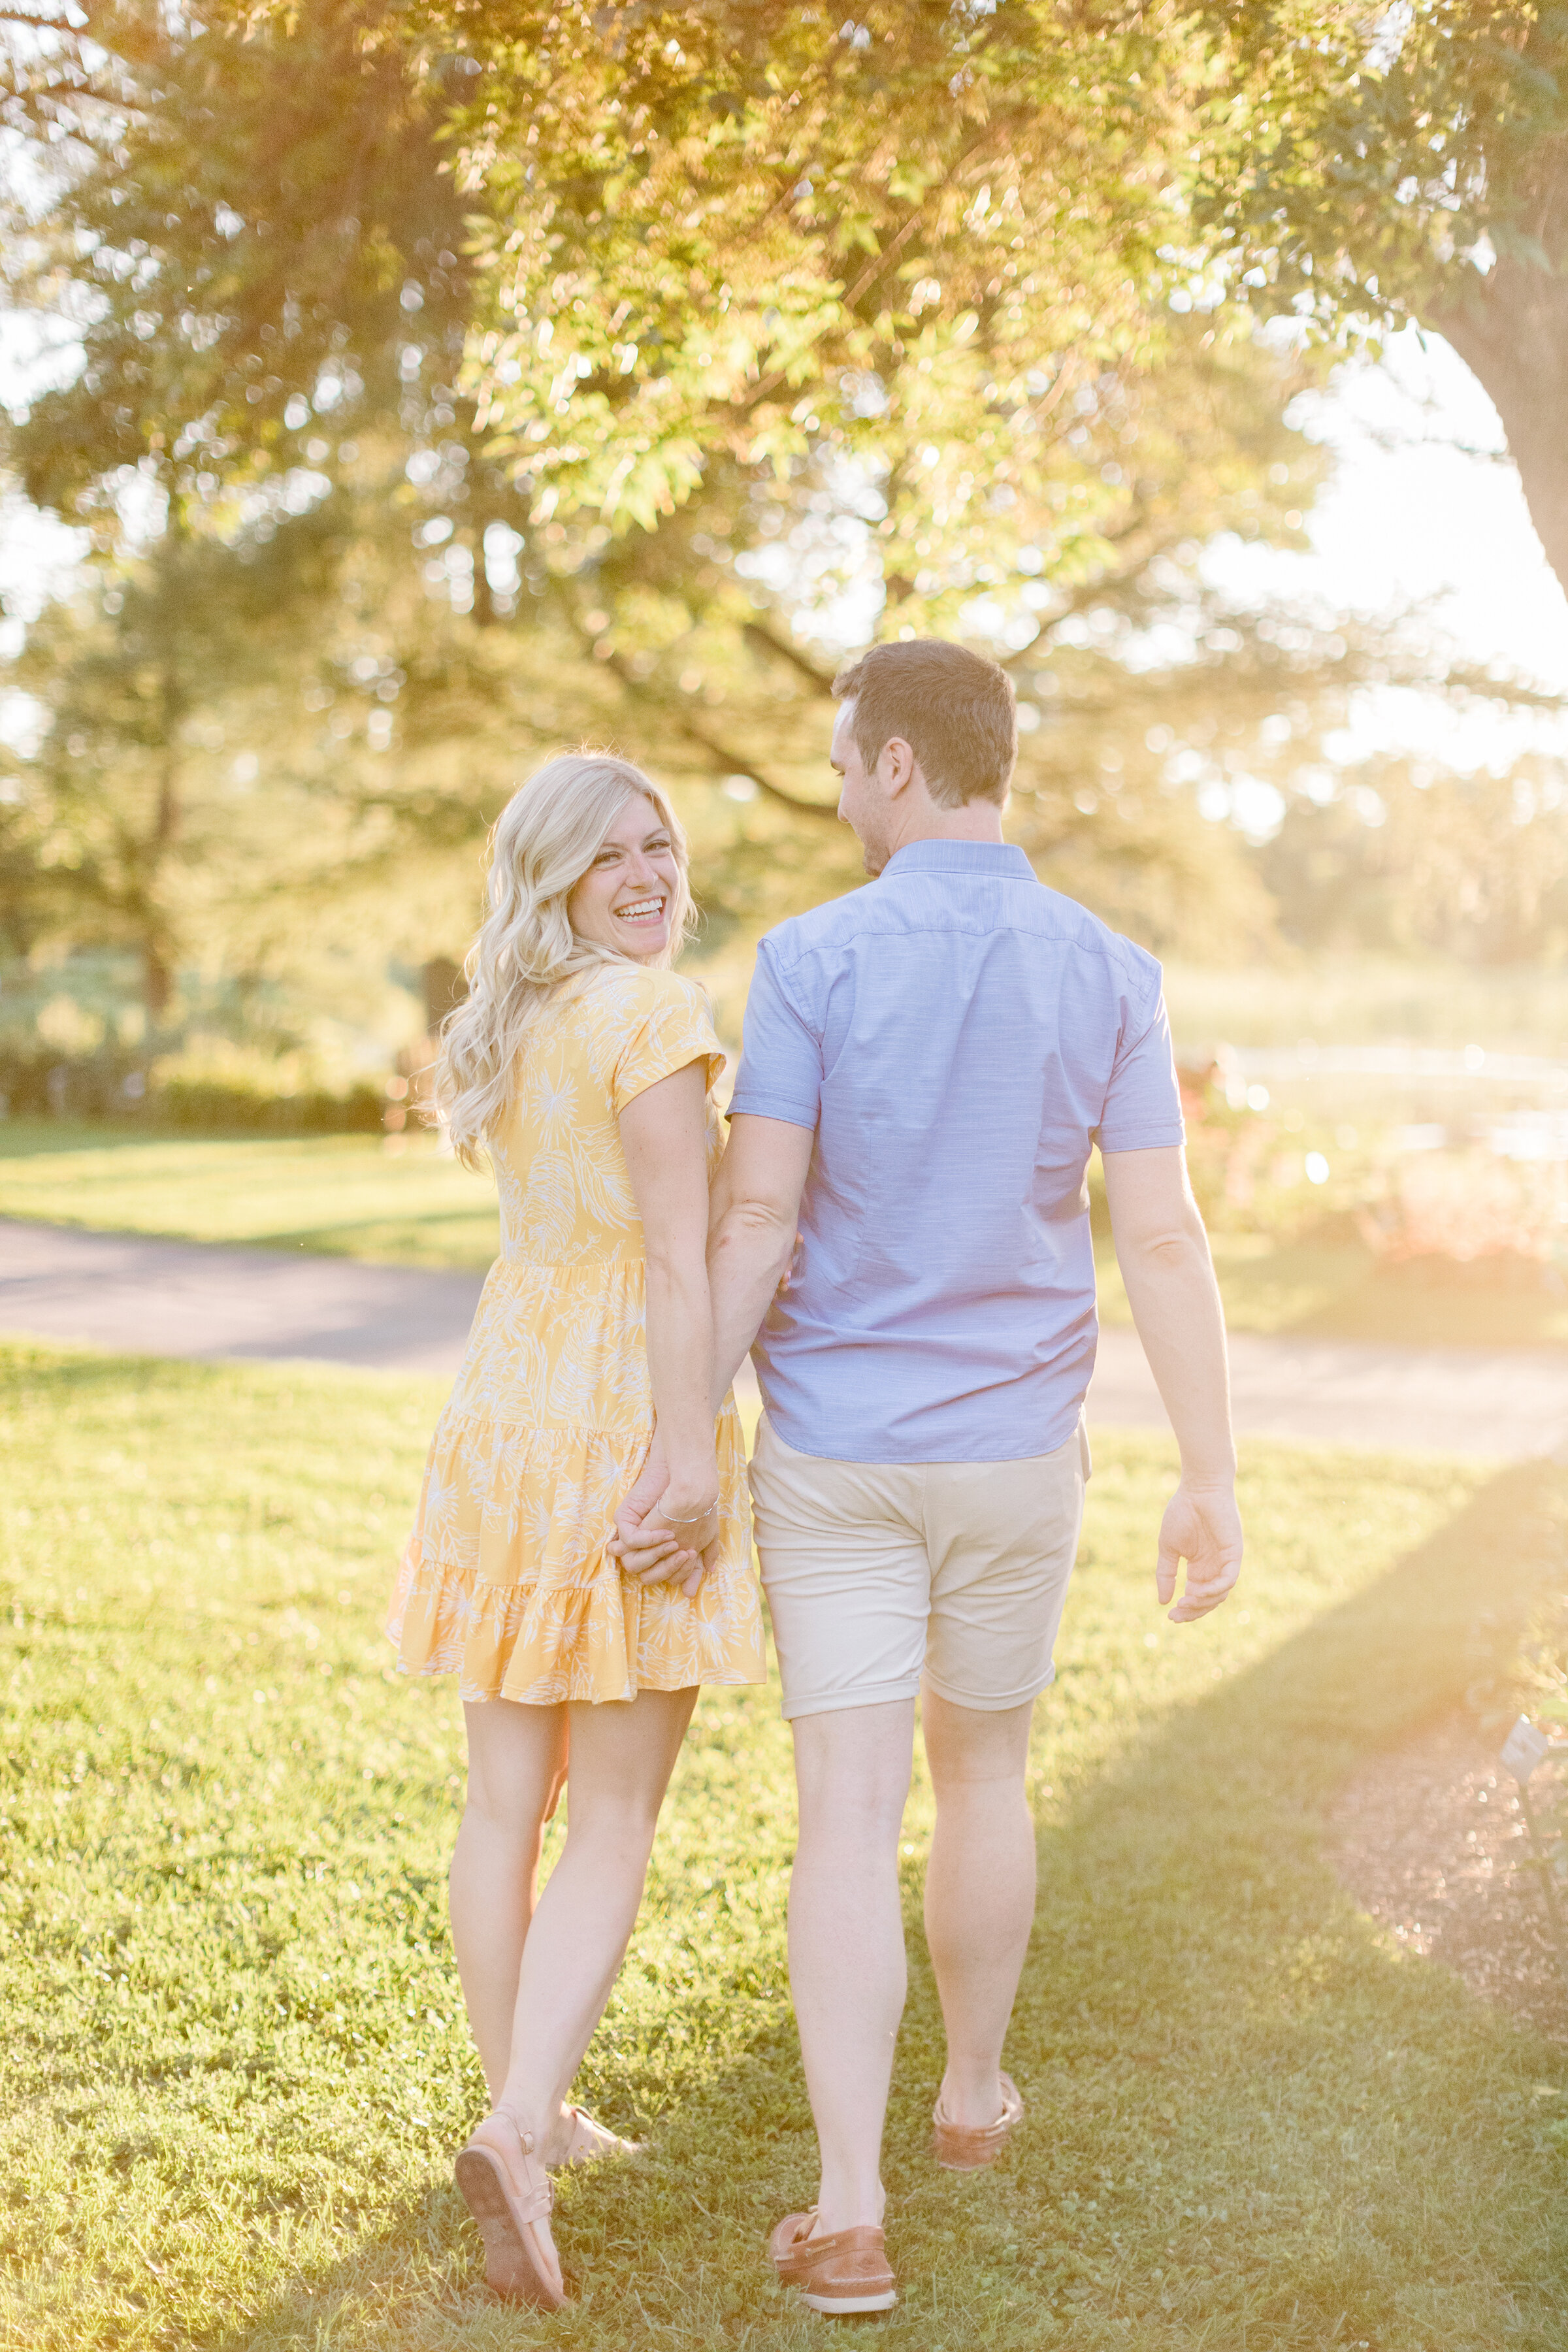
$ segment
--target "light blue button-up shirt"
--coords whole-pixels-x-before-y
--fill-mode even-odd
[[[763,940],[745,1014],[744,1048],[730,1114],[760,1114],[816,1131],[795,1261],[752,1350],[769,1420],[789,1445],[812,1456],[874,1463],[1009,1460],[1048,1454],[1072,1433],[1093,1367],[1098,1327],[1086,1174],[1089,1153],[1176,1146],[1184,1136],[1158,962],[1076,903],[1041,886],[1017,847],[932,839],[899,850],[875,883],[778,927]]]

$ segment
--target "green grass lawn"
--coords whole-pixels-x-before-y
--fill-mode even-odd
[[[373,1262],[483,1269],[496,1254],[498,1226],[492,1187],[439,1155],[428,1135],[414,1135],[390,1150],[376,1137],[199,1139],[119,1132],[87,1125],[17,1120],[0,1125],[0,1215],[205,1241],[314,1251]],[[1460,1268],[1440,1283],[1416,1269],[1381,1266],[1357,1244],[1276,1247],[1260,1237],[1219,1234],[1213,1244],[1230,1327],[1239,1331],[1306,1333],[1417,1344],[1568,1346],[1568,1299],[1495,1286]],[[1109,1324],[1131,1320],[1113,1255],[1107,1244],[1100,1252],[1101,1313]]]
[[[438,1391],[429,1383],[282,1369],[139,1362],[27,1346],[5,1357],[5,1878],[0,1887],[5,2214],[0,2341],[35,2352],[106,2346],[492,2352],[523,2343],[801,2351],[825,2336],[769,2280],[761,2233],[813,2187],[811,2133],[787,2006],[781,1913],[793,1832],[785,1735],[772,1691],[704,1698],[668,1808],[641,1926],[583,2087],[606,2121],[648,2137],[642,2159],[563,2186],[558,2231],[577,2300],[548,2322],[490,2304],[448,2163],[482,2103],[446,1939],[443,1874],[462,1789],[460,1715],[450,1685],[398,1679],[378,1629]],[[940,2063],[936,2006],[915,1923],[930,1803],[917,1788],[905,1847],[913,1971],[888,2138],[890,2237],[904,2291],[885,2338],[920,2352],[1063,2346],[1233,2351],[1541,2352],[1568,2345],[1568,2063],[1358,1916],[1320,1859],[1321,1807],[1359,1759],[1447,1707],[1563,1579],[1563,1474],[1255,1445],[1245,1459],[1253,1561],[1245,1594],[1210,1624],[1177,1631],[1151,1601],[1151,1539],[1171,1457],[1160,1442],[1100,1437],[1080,1566],[1035,1758],[1042,1863],[1039,1924],[1009,2050],[1031,2116],[996,2171],[967,2179],[936,2172],[923,2146]]]
[[[66,1122],[17,1120],[0,1125],[0,1216],[222,1243],[307,1250],[382,1263],[487,1268],[499,1246],[494,1186],[437,1153],[433,1137],[420,1132],[387,1142],[374,1136],[217,1139],[138,1133]]]

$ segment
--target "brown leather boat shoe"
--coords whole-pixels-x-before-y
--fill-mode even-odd
[[[932,2153],[941,2168],[963,2172],[985,2168],[994,2161],[1010,2133],[1022,2119],[1025,2104],[1011,2078],[1005,2073],[999,2075],[1004,2096],[1003,2113],[994,2123],[982,2126],[962,2126],[945,2117],[940,2099],[933,2112]]]
[[[799,2288],[807,2306],[826,2315],[851,2315],[886,2311],[897,2304],[896,2280],[886,2257],[883,2230],[868,2225],[812,2239],[816,2215],[815,2210],[784,2216],[771,2234],[768,2251],[780,2280]]]

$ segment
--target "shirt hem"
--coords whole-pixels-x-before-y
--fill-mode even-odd
[[[774,1432],[793,1452],[815,1460],[836,1463],[850,1463],[868,1467],[918,1467],[963,1463],[981,1465],[1041,1459],[1060,1450],[1072,1437],[1083,1411],[1084,1398],[1080,1396],[1062,1433],[1045,1444],[1033,1439],[1007,1452],[889,1452],[884,1446],[876,1451],[847,1451],[841,1439],[830,1450],[800,1443],[782,1425],[776,1413],[764,1405],[764,1412]]]
[[[818,1112],[814,1108],[808,1112],[804,1108],[793,1105],[785,1106],[737,1093],[730,1102],[725,1116],[731,1119],[738,1115],[762,1116],[815,1131],[818,1122]]]
[[[1186,1139],[1184,1123],[1163,1130],[1157,1134],[1142,1134],[1136,1140],[1117,1137],[1112,1139],[1097,1132],[1098,1146],[1101,1152],[1165,1148],[1184,1144]]]

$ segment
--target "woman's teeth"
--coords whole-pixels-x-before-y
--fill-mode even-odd
[[[662,916],[664,902],[661,898],[634,903],[615,910],[621,919],[638,921],[656,919]]]

